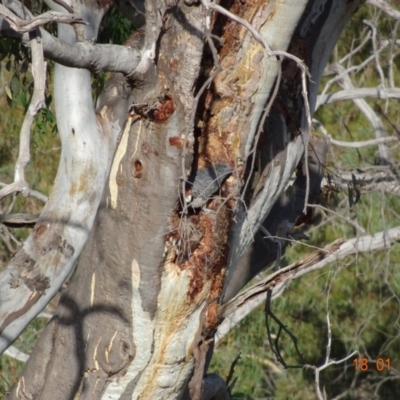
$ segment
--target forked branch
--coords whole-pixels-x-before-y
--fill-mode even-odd
[[[19,155],[15,167],[14,182],[0,190],[0,199],[10,194],[18,192],[25,196],[30,195],[30,190],[25,178],[25,169],[30,160],[30,132],[36,115],[45,105],[46,64],[44,61],[42,44],[40,34],[37,28],[31,38],[32,64],[32,72],[34,84],[33,94],[21,128],[19,148]]]
[[[18,32],[23,33],[28,32],[37,28],[47,23],[51,22],[55,22],[71,24],[79,23],[80,24],[87,24],[82,18],[76,15],[72,14],[67,14],[51,11],[45,13],[32,18],[28,20],[24,20],[20,18],[13,13],[6,7],[0,3],[0,13],[10,25],[12,29]]]

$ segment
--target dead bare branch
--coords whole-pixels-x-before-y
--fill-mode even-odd
[[[389,137],[384,137],[373,139],[362,141],[354,141],[350,142],[337,140],[330,137],[329,142],[334,145],[341,147],[352,148],[357,148],[371,146],[375,146],[383,143],[398,142],[399,140],[400,139],[394,136],[387,136]]]
[[[33,226],[36,222],[40,215],[41,214],[0,214],[0,223],[4,224],[4,225],[13,227],[22,226]]]
[[[32,97],[21,128],[20,135],[19,153],[15,168],[14,183],[0,190],[0,199],[12,193],[18,192],[25,196],[29,196],[30,190],[25,178],[25,168],[30,160],[30,132],[36,115],[45,105],[46,64],[44,61],[42,44],[39,30],[37,28],[35,32],[32,36],[31,42],[32,60],[32,64],[31,68],[34,81],[34,87]]]
[[[32,197],[37,199],[45,203],[46,202],[48,201],[48,196],[47,196],[40,192],[35,190],[29,189],[27,196],[28,197]],[[10,186],[14,184],[6,184],[2,182],[0,182],[0,187],[4,188]]]
[[[397,10],[393,8],[386,2],[382,0],[367,0],[365,4],[371,5],[381,10],[391,17],[398,20],[400,19],[400,11]]]
[[[306,274],[324,267],[333,262],[338,261],[349,255],[380,250],[388,248],[395,243],[400,241],[400,226],[388,230],[379,232],[375,234],[361,236],[348,240],[342,239],[338,239],[324,248],[314,252],[290,265],[270,275],[266,278],[242,292],[227,303],[222,305],[219,310],[219,315],[223,318],[225,318],[248,301],[257,296],[262,295],[272,288],[276,288],[280,285],[285,284],[289,281],[300,277]]]
[[[379,53],[378,55],[377,35],[377,31],[376,27],[372,22],[367,20],[363,20],[363,23],[368,26],[371,30],[372,31],[372,35],[373,53],[375,61],[377,71],[378,71],[381,81],[381,82],[380,86],[385,87],[385,79],[382,67],[380,64]]]
[[[1,4],[0,5],[0,15],[4,16],[5,20],[10,24],[11,28],[17,32],[22,33],[28,32],[37,28],[47,23],[52,22],[56,22],[70,24],[88,24],[80,16],[72,14],[66,14],[53,11],[49,11],[45,13],[32,18],[28,20],[24,20],[20,18],[11,12],[8,8]]]
[[[323,95],[319,95],[316,107],[316,109],[324,104],[330,104],[338,101],[360,99],[366,98],[391,99],[400,99],[400,88],[384,88],[374,87],[372,88],[356,88],[341,90],[334,93],[327,94]]]
[[[400,196],[400,189],[399,180],[396,167],[394,166],[390,168],[385,166],[377,166],[370,168],[365,168],[361,167],[356,170],[344,171],[340,171],[333,174],[334,180],[334,184],[338,187],[345,190],[351,185],[355,186],[359,189],[361,193],[369,193],[375,191],[380,191]],[[328,183],[323,181],[322,186]]]
[[[29,357],[29,355],[21,351],[14,346],[12,344],[10,347],[5,350],[4,355],[5,355],[14,359],[25,363],[28,361]]]

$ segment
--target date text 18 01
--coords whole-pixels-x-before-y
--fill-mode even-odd
[[[374,368],[378,371],[380,372],[385,371],[390,371],[391,364],[390,359],[390,358],[385,359],[381,358],[377,358],[376,360],[369,360],[368,358],[362,357],[364,358],[355,358],[353,361],[354,367],[356,371],[364,371],[364,372],[370,369],[370,368]]]

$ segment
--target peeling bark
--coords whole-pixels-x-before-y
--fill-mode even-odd
[[[247,262],[241,263],[242,258],[255,238],[259,228],[286,187],[305,150],[311,127],[307,126],[306,111],[300,94],[301,88],[299,71],[293,60],[283,60],[282,65],[282,75],[279,90],[269,115],[265,122],[264,130],[260,136],[259,145],[265,148],[258,151],[267,155],[259,155],[259,174],[255,174],[250,177],[252,187],[247,194],[247,202],[246,206],[242,203],[236,215],[237,222],[230,238],[230,244],[231,250],[227,267],[228,273],[224,290],[230,292],[229,297],[241,289],[237,282],[231,283],[235,276],[244,276],[253,277],[254,273],[247,273],[252,269]],[[334,47],[343,28],[360,5],[361,1],[331,1],[319,2],[308,2],[288,45],[288,52],[304,59],[308,67],[312,78],[308,87],[308,95],[312,113],[316,105],[318,84],[329,56]],[[243,274],[237,268],[244,269]],[[288,9],[285,13],[292,13]],[[227,300],[224,294],[223,301]]]
[[[28,294],[24,307],[33,309],[49,288],[38,257],[58,256],[57,268],[62,268],[65,278],[92,231],[71,283],[62,297],[55,315],[43,333],[11,398],[23,397],[97,399],[180,399],[188,386],[192,399],[202,399],[202,380],[207,348],[222,317],[220,305],[234,296],[255,273],[244,254],[255,255],[257,245],[249,249],[262,223],[279,236],[290,194],[282,195],[294,170],[298,168],[297,190],[287,225],[291,227],[301,215],[307,194],[313,195],[321,177],[320,164],[310,165],[307,148],[310,128],[302,90],[302,74],[295,61],[271,56],[245,27],[219,14],[211,14],[203,5],[147,0],[146,5],[146,24],[142,38],[141,59],[129,81],[121,75],[114,75],[99,101],[97,118],[90,102],[89,71],[57,66],[56,87],[66,90],[56,95],[60,132],[63,136],[63,154],[57,179],[64,191],[53,194],[47,206],[69,211],[61,218],[55,211],[42,213],[32,236],[37,253],[24,249],[14,259],[24,272],[14,283]],[[220,3],[229,11],[250,22],[272,49],[290,53],[304,60],[312,75],[307,94],[312,112],[316,102],[316,88],[326,62],[340,32],[361,1],[339,1],[235,1]],[[186,180],[197,171],[217,164],[231,166],[232,172],[226,180],[221,180],[220,189],[200,207],[190,207]],[[221,70],[203,93],[198,91],[213,73],[213,50],[220,60]],[[203,46],[210,32],[222,39],[218,50]],[[314,139],[319,151],[311,152],[314,161],[326,151],[324,142]],[[226,391],[208,390],[212,376],[203,384],[210,396],[227,396]],[[91,225],[107,175],[104,193],[92,230]],[[117,148],[109,172],[108,164],[120,128]],[[64,40],[75,41],[72,29],[67,26]],[[71,202],[78,193],[88,197]],[[69,107],[77,113],[62,114]],[[50,288],[58,287],[51,276]],[[254,269],[265,266],[263,259]],[[71,181],[65,178],[72,172]]]

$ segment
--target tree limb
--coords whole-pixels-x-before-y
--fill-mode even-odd
[[[84,68],[94,72],[104,71],[115,72],[120,72],[126,75],[130,75],[134,73],[141,59],[141,55],[139,51],[129,46],[105,44],[95,44],[87,42],[68,43],[51,35],[44,29],[40,28],[42,39],[43,50],[45,58],[52,60],[62,65],[75,68]],[[27,33],[21,34],[12,30],[4,28],[0,30],[0,37],[13,37],[21,40],[25,45],[29,46],[29,37]],[[1,25],[1,17],[0,19],[0,27]]]
[[[85,41],[74,43],[70,43],[55,37],[42,28],[39,28],[42,42],[44,57],[67,67],[80,68],[84,68],[94,72],[104,71],[115,72],[120,72],[126,75],[131,75],[136,69],[142,58],[140,52],[130,46],[103,44],[94,44],[93,42]],[[12,37],[21,40],[26,46],[30,46],[30,41],[29,34],[18,32],[10,27],[10,24],[0,14],[0,37]],[[34,18],[30,11],[18,1],[7,2],[7,6],[22,20],[28,18],[31,20]],[[71,17],[71,14],[63,14],[66,18]]]
[[[258,296],[263,295],[267,291],[273,288],[277,290],[276,288],[292,280],[300,277],[308,273],[322,268],[333,262],[338,261],[349,255],[380,250],[387,248],[395,243],[400,241],[400,226],[388,230],[347,240],[343,239],[338,239],[324,248],[314,252],[284,268],[270,275],[266,278],[242,292],[230,301],[220,307],[219,313],[222,318],[226,318],[238,309],[244,306],[250,300]]]
[[[82,18],[76,15],[72,14],[65,14],[53,11],[49,11],[45,13],[32,18],[28,20],[24,20],[18,17],[14,14],[7,8],[4,5],[0,4],[0,15],[4,16],[5,20],[9,23],[11,28],[17,32],[23,33],[28,32],[37,28],[38,27],[50,22],[55,22],[71,24],[78,23],[83,24],[87,24]]]
[[[21,351],[14,346],[10,346],[9,348],[5,350],[4,355],[5,355],[14,359],[25,363],[28,361],[29,357],[29,355]]]
[[[393,98],[397,99],[400,98],[400,88],[388,88],[374,87],[372,88],[357,88],[347,89],[341,90],[336,92],[323,95],[319,95],[316,107],[317,110],[322,104],[328,104],[339,101],[348,100],[361,99],[369,97],[373,98],[384,99],[388,99]]]
[[[37,221],[40,215],[41,214],[0,214],[0,223],[11,227],[29,226],[33,226]]]
[[[350,142],[337,140],[332,138],[329,138],[329,142],[335,145],[340,147],[353,148],[357,148],[371,146],[379,145],[379,144],[391,142],[398,142],[399,140],[400,139],[394,136],[387,136],[389,137],[384,137],[373,139],[362,141],[354,141]]]
[[[395,195],[400,197],[400,188],[397,168],[381,168],[377,167],[373,168],[371,172],[367,171],[362,168],[358,168],[355,170],[340,172],[333,175],[334,184],[344,190],[347,190],[349,186],[355,186],[359,189],[361,193],[368,193],[374,191],[381,191]],[[328,182],[323,182],[323,186]]]
[[[400,19],[400,11],[397,10],[393,8],[386,2],[382,0],[367,0],[365,4],[371,5],[381,10],[391,17],[398,20]]]

